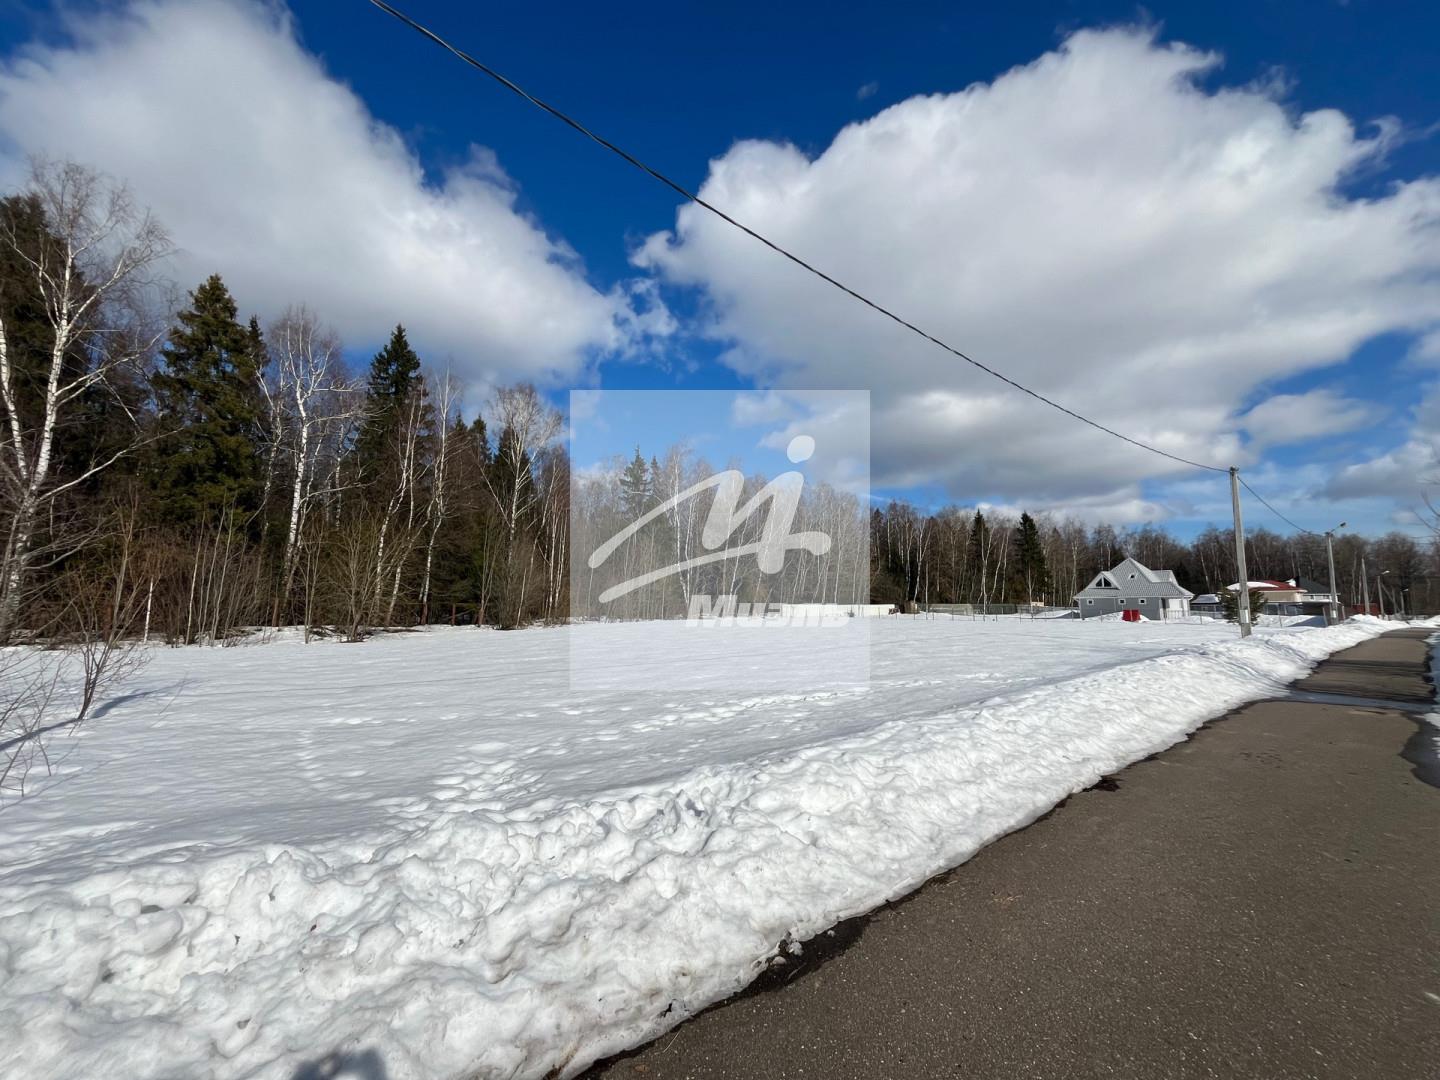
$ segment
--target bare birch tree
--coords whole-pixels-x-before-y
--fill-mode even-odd
[[[517,589],[514,578],[517,537],[522,521],[535,510],[540,497],[532,471],[538,454],[560,435],[563,423],[560,413],[542,399],[532,384],[497,389],[492,400],[491,411],[500,435],[495,458],[495,468],[486,472],[485,479],[498,511],[505,539],[503,587],[515,604],[513,617],[502,609],[501,625],[514,625],[520,622],[527,579],[524,574]]]
[[[290,486],[290,504],[286,520],[281,562],[282,597],[288,598],[294,583],[300,547],[311,508],[320,501],[337,493],[321,474],[326,461],[339,456],[344,437],[358,420],[363,403],[363,386],[345,372],[340,342],[334,331],[321,326],[314,314],[302,306],[289,308],[267,331],[271,365],[261,383],[270,413],[276,456]]]
[[[37,531],[59,497],[109,467],[135,448],[138,439],[88,463],[72,476],[56,476],[57,436],[65,419],[86,393],[105,386],[122,368],[131,367],[151,355],[162,331],[146,324],[147,302],[153,295],[152,270],[172,249],[165,231],[149,212],[137,207],[126,188],[78,164],[35,161],[26,195],[44,215],[38,235],[12,212],[0,219],[0,240],[29,272],[26,287],[35,290],[51,332],[41,377],[43,388],[35,410],[24,408],[19,358],[12,346],[9,329],[0,318],[0,477],[10,516],[0,558],[0,643],[13,635],[37,552]]]
[[[380,527],[376,561],[376,609],[378,613],[387,579],[389,583],[388,600],[385,605],[384,626],[392,625],[404,570],[414,552],[421,530],[419,499],[427,466],[423,444],[428,405],[423,387],[413,391],[405,402],[390,450],[393,454],[393,470],[389,475],[394,485]]]
[[[448,482],[451,464],[459,449],[454,439],[460,401],[463,391],[462,384],[448,371],[430,377],[430,399],[436,418],[430,469],[430,487],[426,510],[426,533],[424,563],[419,597],[422,623],[428,622],[431,585],[436,543],[439,532],[451,508]]]

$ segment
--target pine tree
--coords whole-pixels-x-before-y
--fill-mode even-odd
[[[501,431],[489,468],[491,478],[490,489],[509,530],[513,532],[523,529],[530,517],[528,509],[534,497],[534,476],[533,463],[514,430],[507,424]]]
[[[1220,590],[1219,597],[1221,604],[1223,616],[1227,622],[1238,623],[1239,619],[1239,596],[1238,591],[1225,588]],[[1265,601],[1265,591],[1261,590],[1249,590],[1249,604],[1252,623],[1256,621],[1262,612]]]
[[[492,452],[485,422],[479,415],[467,426],[457,413],[451,436],[458,450],[453,466],[454,509],[442,524],[437,538],[432,589],[432,611],[436,617],[465,623],[478,621],[495,568],[495,511],[490,484],[501,480]]]
[[[260,441],[262,427],[258,380],[263,347],[257,326],[248,331],[237,320],[237,305],[219,275],[213,275],[191,293],[191,306],[180,314],[162,354],[162,368],[153,378],[159,421],[169,435],[158,444],[152,476],[161,518],[178,523],[194,522],[230,509],[242,515],[258,510],[262,480]]]
[[[970,577],[972,584],[972,599],[988,604],[989,596],[990,539],[988,526],[982,513],[977,510],[972,521],[968,546],[967,557],[971,572]]]
[[[643,515],[650,506],[651,488],[649,469],[637,445],[634,456],[621,477],[622,507],[627,517],[632,521]]]
[[[1049,575],[1044,549],[1036,523],[1028,513],[1022,513],[1016,535],[1016,553],[1017,593],[1022,592],[1030,603],[1038,597],[1042,598],[1050,589]]]
[[[371,480],[380,471],[386,448],[400,427],[410,396],[422,387],[421,360],[409,344],[403,325],[397,324],[388,343],[372,360],[367,383],[366,416],[356,447],[357,460],[366,478]]]
[[[488,467],[491,461],[491,452],[486,425],[483,417],[477,415],[469,429],[468,435],[477,461],[483,467]]]
[[[648,498],[646,509],[652,509],[665,500],[667,487],[657,457],[653,454],[649,462],[648,483]]]

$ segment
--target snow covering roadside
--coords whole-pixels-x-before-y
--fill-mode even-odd
[[[1437,690],[1437,708],[1424,715],[1423,721],[1430,726],[1421,732],[1422,739],[1428,736],[1428,757],[1432,762],[1440,763],[1440,631],[1427,638],[1427,647],[1429,651],[1429,670],[1431,683]],[[1430,628],[1440,628],[1440,616],[1413,624]]]
[[[1204,721],[1244,702],[1276,693],[1320,659],[1393,626],[1360,619],[1337,628],[1265,632],[1238,643],[1230,627],[896,624],[877,645],[872,690],[819,687],[794,699],[566,700],[558,685],[506,694],[517,657],[503,657],[491,682],[431,672],[420,663],[454,664],[460,650],[534,649],[563,665],[563,632],[453,635],[377,647],[295,646],[158,656],[136,701],[85,736],[66,771],[32,801],[0,812],[0,1076],[290,1077],[326,1054],[375,1054],[390,1079],[565,1073],[652,1036],[747,983],[777,948],[900,895],[1125,764],[1175,743]],[[672,627],[612,629],[622,656],[650,650],[669,663]],[[456,700],[482,696],[511,717],[509,729],[476,725]],[[295,738],[284,774],[261,755],[288,727]],[[398,676],[386,714],[369,699]],[[513,746],[526,739],[551,757],[516,757]],[[426,757],[453,773],[418,775]],[[371,688],[364,667],[391,664]],[[177,704],[168,714],[153,702],[169,692]],[[326,686],[326,664],[348,680]]]

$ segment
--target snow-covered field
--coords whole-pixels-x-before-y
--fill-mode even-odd
[[[565,1074],[653,1035],[746,984],[777,950],[903,893],[1115,769],[1168,745],[1239,702],[1273,694],[1320,658],[1382,631],[1372,619],[1333,628],[1264,630],[1243,644],[1225,624],[893,619],[873,623],[869,683],[840,679],[815,657],[816,632],[647,624],[504,632],[443,629],[352,644],[280,642],[228,649],[164,649],[77,735],[56,740],[57,771],[21,802],[0,809],[0,1077],[305,1077],[318,1061],[392,1079]],[[567,677],[571,634],[612,656],[611,688],[574,692]],[[748,665],[786,665],[795,692],[755,696],[740,675]]]

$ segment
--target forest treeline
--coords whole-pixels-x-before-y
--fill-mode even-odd
[[[872,598],[877,602],[1043,604],[1069,607],[1075,594],[1099,572],[1132,555],[1149,568],[1173,570],[1181,584],[1197,594],[1216,593],[1238,579],[1233,530],[1209,526],[1187,544],[1154,523],[1118,529],[1108,524],[1089,526],[1071,518],[1043,513],[1034,516],[951,506],[929,514],[901,502],[873,511],[871,532]],[[1407,612],[1440,612],[1440,543],[1421,544],[1405,533],[1393,532],[1375,540],[1342,531],[1333,538],[1337,584],[1343,604],[1359,609],[1364,596],[1360,568],[1365,565],[1372,605],[1377,602],[1375,576],[1385,570],[1386,609],[1393,612],[1403,596]],[[1246,530],[1247,575],[1252,579],[1306,579],[1325,587],[1329,581],[1325,537],[1313,534],[1283,536],[1264,528]]]
[[[356,372],[321,316],[298,303],[268,324],[248,315],[217,273],[178,296],[163,274],[172,248],[165,231],[119,184],[72,163],[39,163],[27,188],[0,204],[0,641],[152,637],[178,643],[225,640],[249,626],[297,625],[358,639],[376,627],[456,621],[511,627],[570,615],[572,482],[561,414],[532,385],[494,387],[473,420],[461,412],[464,389],[446,370],[422,362],[399,324],[383,348]],[[1235,577],[1229,534],[1211,529],[1184,545],[1153,525],[1119,532],[1038,513],[1017,516],[952,507],[933,514],[899,503],[867,511],[844,494],[824,489],[805,493],[798,519],[837,538],[833,552],[788,569],[819,596],[844,600],[1017,603],[1029,600],[1063,604],[1095,573],[1129,552],[1153,567],[1170,569],[1195,592],[1212,591]],[[712,474],[708,465],[673,449],[574,485],[580,522],[606,533],[667,496]],[[1437,606],[1426,590],[1437,555],[1397,533],[1374,542],[1342,534],[1335,554],[1344,595],[1357,597],[1360,556],[1412,595],[1413,608]],[[1249,538],[1251,576],[1326,578],[1323,541],[1257,531]],[[662,522],[647,558],[683,561],[699,551],[698,520],[691,505]],[[717,571],[633,595],[624,613],[642,616],[693,590],[736,583]],[[587,576],[582,600],[605,586]],[[746,479],[744,498],[765,481]]]
[[[161,226],[120,186],[77,165],[40,163],[28,190],[0,201],[0,473],[4,496],[0,561],[0,640],[145,633],[174,642],[222,640],[242,626],[299,624],[361,637],[372,627],[451,619],[513,625],[563,616],[569,474],[559,413],[529,384],[494,389],[486,410],[497,430],[460,415],[461,386],[443,370],[425,367],[400,325],[361,373],[349,370],[339,341],[314,312],[297,305],[267,325],[246,317],[219,274],[200,282],[177,304],[161,273],[171,245]]]

